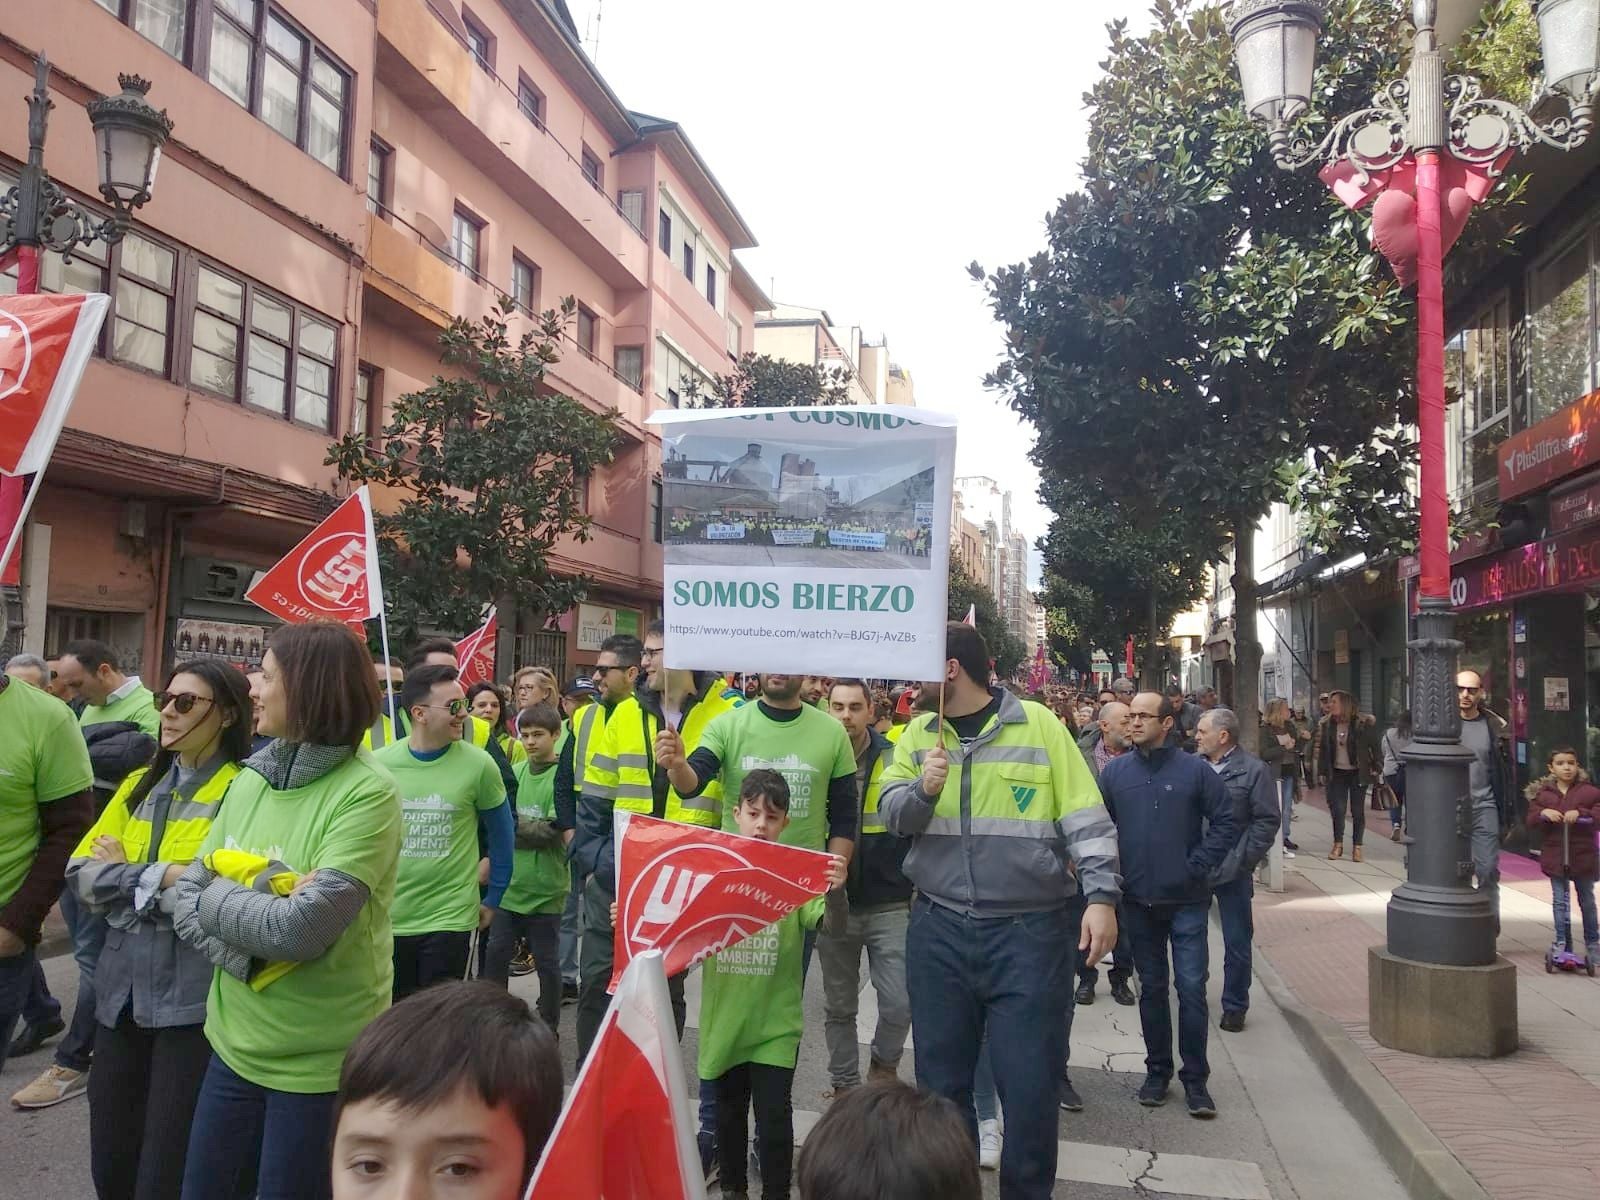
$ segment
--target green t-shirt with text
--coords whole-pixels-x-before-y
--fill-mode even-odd
[[[560,913],[565,907],[570,887],[570,876],[565,847],[559,844],[540,850],[514,849],[512,880],[505,891],[501,906],[508,911],[522,915]],[[518,784],[516,808],[518,821],[554,819],[554,785],[557,763],[533,764],[525,759],[515,765],[513,771]]]
[[[303,962],[259,991],[219,969],[215,971],[207,1002],[206,1037],[218,1057],[240,1077],[265,1088],[301,1094],[335,1092],[345,1052],[367,1024],[391,1004],[393,951],[390,922],[401,830],[400,808],[393,779],[363,750],[309,785],[279,791],[253,770],[245,769],[232,781],[199,856],[227,847],[280,861],[298,876],[314,870],[333,870],[361,881],[370,893],[359,914],[321,957]]]
[[[393,777],[399,789],[404,830],[395,893],[392,930],[396,936],[475,930],[478,926],[479,898],[478,872],[479,854],[477,812],[498,809],[506,800],[506,789],[496,764],[487,752],[462,740],[451,743],[443,755],[429,761],[415,757],[408,738],[378,751],[374,757]]]
[[[716,1079],[738,1064],[755,1063],[790,1068],[794,1066],[804,1026],[802,957],[804,930],[820,925],[825,911],[825,897],[816,897],[795,911],[707,960],[702,964],[702,994],[699,1027],[698,1073],[701,1079]]]
[[[828,827],[826,804],[831,779],[856,775],[855,757],[847,734],[837,720],[806,704],[795,719],[777,722],[763,714],[759,703],[751,703],[718,715],[706,727],[699,746],[714,752],[721,764],[723,831],[737,832],[734,811],[743,779],[750,770],[767,767],[781,773],[791,788],[790,823],[778,840],[784,844],[819,850],[827,849]]]
[[[83,728],[99,724],[118,722],[127,722],[135,724],[146,734],[159,738],[160,720],[154,705],[152,692],[141,684],[132,689],[128,694],[103,706],[87,705],[78,716],[78,725]]]
[[[22,681],[12,678],[0,692],[0,908],[9,902],[32,867],[38,849],[40,830],[38,806],[83,792],[94,783],[86,744],[71,710],[60,700]]]

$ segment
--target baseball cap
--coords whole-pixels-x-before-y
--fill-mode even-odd
[[[590,696],[598,696],[598,690],[591,677],[580,675],[573,680],[565,689],[563,694],[567,696],[585,695]]]

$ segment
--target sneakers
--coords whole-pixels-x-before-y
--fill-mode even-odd
[[[1112,975],[1110,983],[1111,996],[1117,1004],[1125,1006],[1134,1006],[1137,1002],[1137,997],[1131,988],[1127,977]]]
[[[1076,990],[1074,998],[1076,1003],[1083,1006],[1092,1005],[1095,999],[1095,983],[1091,981],[1083,981]]]
[[[1283,843],[1284,850],[1291,854],[1299,849],[1298,845],[1291,840],[1286,838]]]
[[[998,1170],[1003,1150],[1003,1136],[999,1120],[993,1119],[979,1122],[979,1167],[986,1170]]]
[[[1059,1106],[1063,1111],[1072,1112],[1081,1112],[1084,1107],[1082,1099],[1076,1091],[1067,1073],[1064,1072],[1059,1085]]]
[[[1166,1078],[1152,1074],[1147,1076],[1137,1093],[1138,1102],[1143,1106],[1151,1108],[1158,1107],[1165,1103],[1168,1095],[1169,1082]]]
[[[525,946],[511,959],[508,970],[511,976],[516,977],[526,976],[535,970],[535,964],[530,951]]]
[[[575,1004],[578,1000],[580,988],[578,981],[564,979],[562,985],[562,1005]]]
[[[1396,826],[1391,830],[1390,841],[1399,842],[1402,837],[1402,829],[1400,826]]]
[[[1225,1011],[1220,1019],[1219,1026],[1222,1031],[1233,1032],[1244,1031],[1246,1015],[1243,1011]]]
[[[31,1024],[25,1025],[22,1031],[12,1042],[7,1052],[8,1058],[18,1058],[35,1052],[48,1040],[63,1032],[66,1027],[62,1019],[57,1017],[38,1025]]]
[[[1190,1116],[1199,1119],[1211,1119],[1217,1115],[1217,1109],[1204,1084],[1185,1084],[1185,1090],[1187,1107]]]
[[[86,1092],[88,1080],[88,1070],[76,1071],[53,1064],[34,1080],[11,1097],[13,1107],[20,1110],[31,1110],[48,1108]]]

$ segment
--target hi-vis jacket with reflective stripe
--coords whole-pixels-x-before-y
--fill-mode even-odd
[[[597,701],[585,705],[569,718],[568,724],[574,744],[573,753],[573,766],[576,789],[580,794],[606,725],[606,714],[604,706]]]
[[[744,704],[743,695],[731,689],[719,688],[714,680],[705,696],[696,700],[681,720],[678,731],[683,741],[685,755],[692,753],[699,745],[706,727],[714,717]],[[722,787],[719,780],[712,780],[697,797],[685,798],[669,785],[665,813],[667,819],[709,828],[721,828]]]
[[[869,767],[861,798],[859,830],[855,851],[850,860],[846,888],[852,909],[864,909],[895,904],[902,905],[911,898],[912,886],[902,870],[910,846],[910,840],[891,833],[885,824],[880,809],[883,774],[895,755],[895,746],[882,735],[869,729]]]
[[[201,1024],[213,971],[209,959],[177,938],[159,885],[163,864],[187,866],[196,856],[209,832],[229,784],[240,773],[241,765],[217,759],[198,770],[179,792],[175,787],[175,771],[150,790],[131,813],[127,802],[145,770],[131,773],[76,848],[66,868],[68,884],[89,907],[105,913],[109,928],[96,969],[95,1016],[100,1023],[113,1027],[127,1008],[138,1026],[154,1028]],[[94,842],[104,835],[120,841],[127,862],[111,863],[92,857]]]
[[[615,809],[657,815],[654,782],[654,741],[661,728],[660,718],[641,705],[636,695],[629,695],[611,710],[584,775],[577,808],[576,830],[569,858],[582,875],[591,876],[609,894],[615,893],[615,867],[613,813]]]
[[[940,904],[977,916],[997,916],[1062,907],[1080,886],[1088,901],[1114,903],[1120,896],[1117,833],[1082,756],[1055,715],[1044,707],[999,690],[999,711],[965,750],[952,729],[941,730],[950,762],[948,779],[938,797],[925,796],[919,783],[923,759],[938,740],[935,715],[920,716],[907,725],[882,780],[880,811],[889,831],[914,838],[904,869],[919,891]],[[1077,881],[1067,867],[1069,857],[1076,869]]]

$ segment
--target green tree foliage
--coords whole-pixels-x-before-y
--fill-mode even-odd
[[[355,433],[332,445],[327,461],[348,481],[388,489],[400,498],[394,511],[375,514],[391,629],[401,643],[426,630],[466,631],[479,623],[482,606],[509,592],[521,606],[547,614],[565,611],[585,595],[586,578],[558,573],[549,562],[560,542],[588,539],[590,522],[581,498],[589,474],[612,459],[617,436],[614,413],[596,413],[574,398],[550,390],[545,380],[546,366],[558,360],[561,333],[576,311],[569,297],[559,310],[547,311],[513,341],[506,324],[515,309],[509,302],[475,323],[456,318],[440,336],[441,362],[452,374],[436,376],[430,386],[397,399],[381,436],[374,443]]]
[[[1376,551],[1403,549],[1414,539],[1414,506],[1404,498],[1413,449],[1398,428],[1414,420],[1412,306],[1367,240],[1367,218],[1344,209],[1313,172],[1284,173],[1271,161],[1264,132],[1245,115],[1221,7],[1192,0],[1155,0],[1153,31],[1136,38],[1115,22],[1103,74],[1085,98],[1091,122],[1081,190],[1065,197],[1048,220],[1046,246],[1029,260],[987,275],[990,304],[1007,333],[1006,354],[990,381],[1037,428],[1039,467],[1088,497],[1125,496],[1140,535],[1171,532],[1189,553],[1169,555],[1154,574],[1175,571],[1192,591],[1199,564],[1233,541],[1238,634],[1237,708],[1256,711],[1255,585],[1250,536],[1272,504],[1337,473],[1341,507],[1325,525],[1347,544]],[[1399,72],[1409,30],[1401,5],[1332,0],[1319,50],[1315,109],[1304,121],[1315,137]]]
[[[952,558],[949,568],[947,615],[950,620],[963,621],[970,607],[975,608],[975,623],[995,661],[997,674],[1004,679],[1014,674],[1026,655],[1026,647],[1002,620],[996,598],[988,587],[968,577]]]
[[[684,408],[729,408],[790,407],[843,404],[848,402],[850,374],[841,367],[824,368],[748,352],[738,359],[732,372],[715,378],[708,384],[696,380],[689,388]]]

